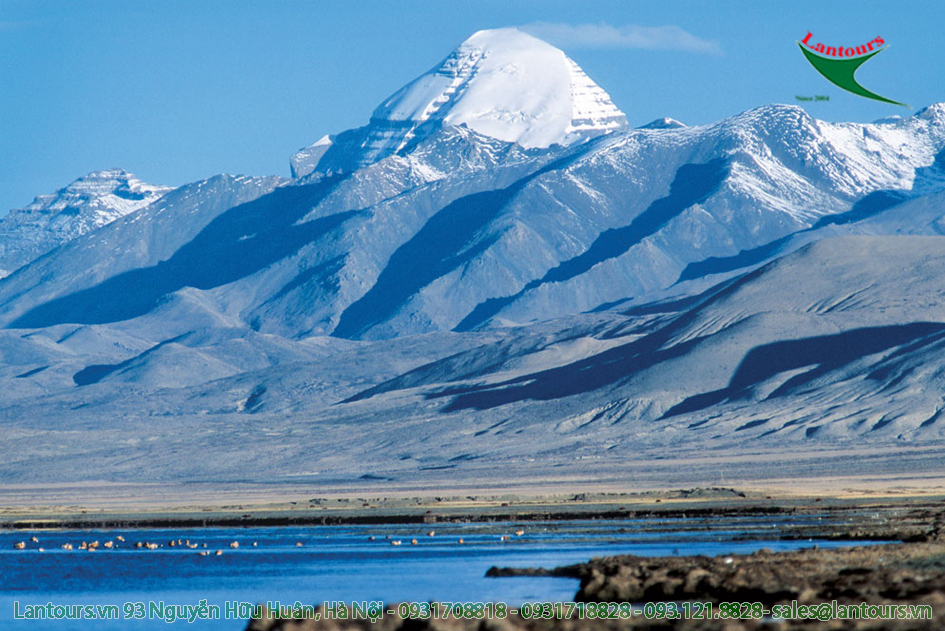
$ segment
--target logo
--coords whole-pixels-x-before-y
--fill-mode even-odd
[[[811,44],[812,33],[808,32],[803,41],[797,43],[804,55],[813,67],[830,82],[842,89],[857,95],[886,103],[908,107],[908,105],[884,97],[864,88],[855,80],[855,73],[864,63],[887,48],[882,37],[877,37],[866,44],[854,47],[826,46],[821,42]]]

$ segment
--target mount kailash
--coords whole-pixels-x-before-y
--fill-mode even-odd
[[[607,94],[560,50],[512,28],[477,32],[439,64],[378,105],[366,126],[325,136],[291,157],[292,179],[222,175],[176,188],[145,185],[121,170],[97,172],[0,220],[0,364],[3,479],[15,482],[90,480],[418,484],[562,479],[645,480],[654,471],[683,483],[716,475],[716,466],[693,464],[700,458],[729,462],[730,476],[769,477],[772,457],[786,462],[777,474],[813,475],[865,467],[877,472],[920,466],[945,440],[945,287],[945,103],[871,124],[822,122],[793,105],[762,106],[709,125],[691,126],[666,118],[633,130]],[[691,464],[667,469],[665,459]]]

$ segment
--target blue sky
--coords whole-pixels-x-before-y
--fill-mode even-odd
[[[121,166],[148,182],[176,185],[222,172],[288,175],[288,155],[325,134],[365,124],[375,106],[402,85],[433,66],[476,29],[523,25],[552,39],[608,91],[634,127],[667,115],[691,124],[707,123],[768,102],[796,103],[821,119],[866,122],[885,116],[915,112],[849,95],[830,85],[809,66],[794,43],[811,31],[817,41],[855,46],[882,35],[890,49],[863,66],[857,77],[866,88],[917,108],[945,99],[943,5],[931,0],[896,5],[885,2],[824,2],[540,1],[269,2],[0,0],[0,215],[93,170]],[[797,103],[795,96],[829,95],[829,102]]]

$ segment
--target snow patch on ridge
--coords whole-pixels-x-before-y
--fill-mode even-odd
[[[322,156],[325,154],[334,142],[334,137],[327,134],[309,146],[301,149],[290,157],[290,163],[291,175],[294,180],[305,176],[313,172]]]

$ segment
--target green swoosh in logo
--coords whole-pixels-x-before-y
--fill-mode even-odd
[[[831,59],[819,56],[810,51],[800,42],[796,42],[807,59],[816,70],[829,81],[840,88],[863,97],[895,105],[910,107],[906,104],[897,102],[877,94],[866,89],[857,82],[854,75],[861,65],[887,48],[882,48],[866,55],[854,58],[844,59]]]

